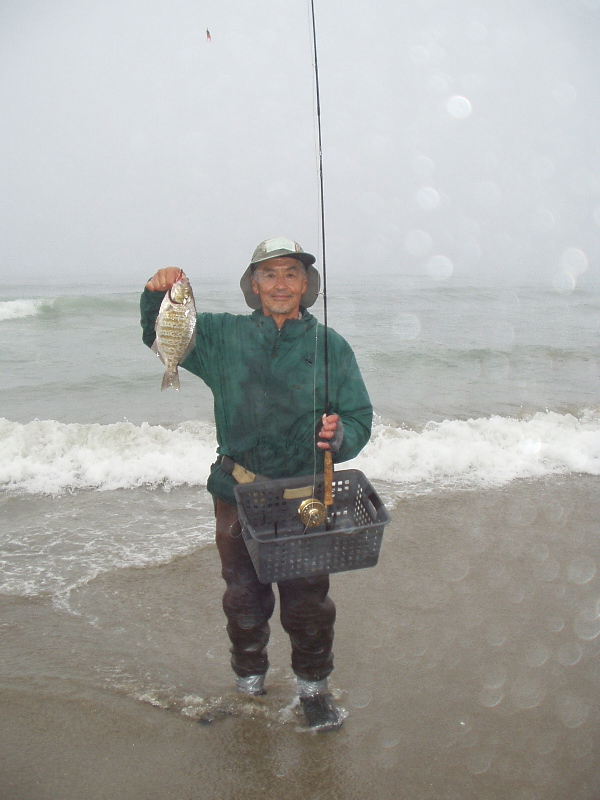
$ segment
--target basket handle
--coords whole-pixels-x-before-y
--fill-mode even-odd
[[[364,505],[367,509],[372,515],[374,521],[378,520],[378,508],[381,504],[377,502],[378,498],[373,493],[369,494],[363,493],[362,496],[362,501]]]

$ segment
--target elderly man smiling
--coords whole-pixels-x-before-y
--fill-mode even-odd
[[[247,303],[254,311],[249,315],[198,313],[196,345],[181,366],[200,377],[213,392],[219,454],[206,484],[213,497],[216,517],[216,540],[226,587],[223,603],[231,645],[231,661],[239,691],[256,695],[264,693],[264,680],[268,667],[267,646],[275,600],[272,586],[259,581],[241,534],[233,489],[237,482],[247,483],[258,477],[279,478],[301,476],[322,469],[323,451],[330,450],[336,463],[355,457],[369,440],[373,409],[349,343],[332,330],[328,331],[329,395],[332,413],[325,415],[324,327],[306,309],[314,304],[319,292],[319,276],[314,266],[315,258],[292,240],[280,236],[259,243],[239,283]],[[325,729],[338,728],[343,719],[328,693],[327,679],[332,670],[335,606],[329,595],[329,575],[278,582],[282,626],[291,639],[292,662],[304,715],[310,727]],[[180,274],[178,267],[159,270],[147,284],[141,300],[143,340],[149,347],[154,343],[156,318],[163,296]]]

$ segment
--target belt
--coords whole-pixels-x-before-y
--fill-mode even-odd
[[[260,474],[251,472],[235,462],[230,456],[223,455],[219,463],[224,472],[231,475],[235,479],[238,484],[246,484],[251,483],[257,480],[269,480],[268,477]]]
[[[220,457],[219,464],[225,473],[232,475],[238,484],[248,484],[257,481],[267,481],[272,480],[266,476],[256,473],[251,472],[235,462],[230,456],[224,455]],[[300,499],[313,496],[314,491],[312,486],[305,486],[296,488],[287,488],[283,490],[283,499]]]

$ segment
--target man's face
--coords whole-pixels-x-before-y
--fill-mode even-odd
[[[268,316],[281,316],[285,318],[296,318],[299,311],[300,299],[306,290],[308,283],[306,271],[302,263],[293,257],[276,257],[263,262],[257,267],[252,276],[252,291],[259,296],[264,314]]]

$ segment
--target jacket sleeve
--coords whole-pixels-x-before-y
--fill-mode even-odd
[[[333,456],[334,462],[343,462],[355,458],[368,442],[371,434],[373,411],[370,399],[353,352],[347,343],[340,337],[335,347],[334,370],[332,377],[331,412],[339,414],[344,426],[344,435],[339,452]]]
[[[156,338],[155,326],[161,304],[166,292],[152,291],[144,289],[140,299],[141,324],[142,328],[142,340],[148,347],[152,347]]]

